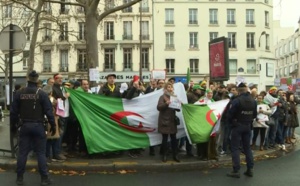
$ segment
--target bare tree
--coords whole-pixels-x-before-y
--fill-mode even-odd
[[[83,7],[85,13],[86,39],[87,59],[89,68],[93,68],[97,67],[99,62],[98,51],[98,45],[97,30],[98,26],[103,19],[107,16],[117,11],[124,9],[133,5],[141,1],[142,0],[133,0],[127,3],[107,9],[100,11],[98,9],[99,3],[100,5],[100,0],[76,0],[76,2],[67,2],[51,0],[45,0],[45,2],[55,3],[68,5],[73,6]],[[109,0],[113,2],[117,0]]]

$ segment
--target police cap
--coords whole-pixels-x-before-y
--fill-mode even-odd
[[[238,86],[238,88],[242,88],[247,87],[244,83],[240,83]]]
[[[34,70],[32,71],[27,75],[30,77],[35,78],[39,77],[38,73]]]

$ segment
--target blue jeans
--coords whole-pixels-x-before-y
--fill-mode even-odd
[[[17,175],[22,177],[25,171],[28,153],[32,150],[32,146],[34,147],[35,152],[37,156],[39,171],[40,175],[43,176],[47,176],[48,174],[45,152],[46,148],[46,136],[45,129],[43,123],[24,123],[21,127],[20,131],[19,148],[19,155],[17,159]]]
[[[276,135],[276,141],[277,143],[282,145],[283,143],[284,145],[284,133],[283,135],[284,128],[284,124],[278,121],[278,123]]]
[[[57,143],[60,141],[57,139],[48,139],[46,145],[46,157],[49,158],[51,157],[51,150],[52,152],[52,157],[55,157],[58,153],[56,151]]]
[[[231,142],[232,158],[233,170],[235,171],[239,171],[240,169],[240,151],[239,146],[240,148],[240,142],[242,142],[243,149],[246,156],[247,168],[248,169],[252,169],[254,165],[252,152],[250,148],[251,127],[251,123],[247,124],[241,124],[232,128],[231,135]]]
[[[274,125],[270,125],[269,128],[269,138],[268,142],[269,146],[275,146],[275,142],[276,136],[278,125],[279,123],[277,118],[274,118]]]
[[[58,130],[63,132],[60,132],[60,138],[58,139],[58,143],[55,144],[56,148],[55,152],[58,154],[54,154],[55,156],[61,153],[62,149],[62,142],[64,135],[66,131],[67,123],[68,118],[64,118],[60,117],[58,121],[60,130]]]

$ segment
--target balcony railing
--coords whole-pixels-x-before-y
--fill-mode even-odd
[[[149,12],[149,7],[139,7],[139,12]]]
[[[69,14],[69,9],[60,9],[60,14]]]
[[[68,72],[68,67],[66,66],[60,66],[59,70],[60,68],[60,72]]]
[[[210,24],[218,24],[218,21],[216,20],[210,20]]]
[[[132,7],[129,7],[124,9],[121,11],[124,13],[131,13],[132,11]]]
[[[125,35],[124,33],[123,38],[123,40],[132,40],[133,39],[133,35],[129,35],[127,34]]]
[[[139,35],[142,36],[142,40],[149,40],[149,35]]]
[[[236,21],[231,20],[230,22],[228,19],[227,24],[236,24]]]
[[[86,72],[87,70],[87,65],[88,64],[84,63],[79,62],[78,64],[77,62],[77,72]]]
[[[199,73],[199,69],[197,68],[190,68],[190,72],[193,73]]]
[[[132,71],[132,63],[123,63],[123,71]]]
[[[104,40],[114,40],[114,35],[104,35]]]
[[[166,19],[165,24],[174,24],[174,20],[167,20]]]
[[[252,25],[256,23],[253,21],[246,21],[246,24],[251,24]]]
[[[105,67],[103,68],[105,72],[110,72],[115,71],[115,63],[108,63],[104,62],[103,66]]]
[[[52,41],[52,36],[50,35],[44,35],[46,36],[42,36],[44,37],[42,38],[44,42],[47,41]]]
[[[166,49],[174,49],[175,48],[174,44],[166,44]]]
[[[192,49],[197,49],[198,48],[198,44],[190,44],[189,48]]]
[[[44,65],[43,68],[43,72],[51,72],[51,66],[49,65]]]
[[[189,24],[198,24],[198,21],[196,20],[189,20]]]

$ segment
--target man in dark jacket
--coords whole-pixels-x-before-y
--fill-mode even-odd
[[[121,96],[120,89],[119,91],[118,85],[117,87],[115,83],[116,75],[114,74],[108,74],[106,78],[107,82],[108,83],[105,83],[103,87],[102,87],[98,93],[99,95],[103,95],[111,97],[116,97],[120,98]]]
[[[217,101],[222,100],[223,95],[226,90],[227,92],[226,86],[222,84],[221,83],[218,87],[217,91],[213,98],[216,102]]]

